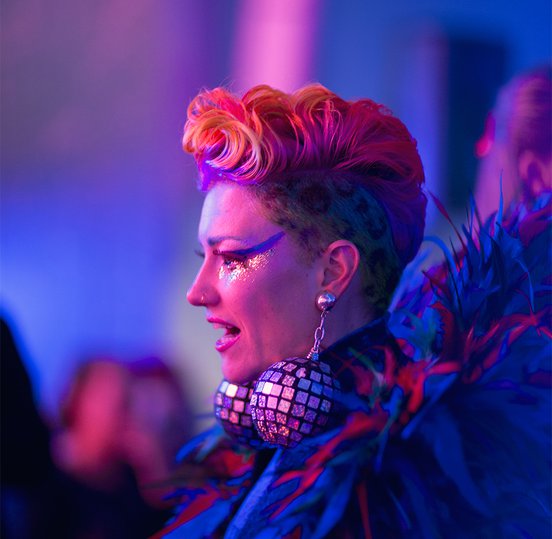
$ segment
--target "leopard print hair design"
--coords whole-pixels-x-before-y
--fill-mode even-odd
[[[381,315],[386,310],[403,268],[394,246],[391,228],[385,211],[356,174],[345,172],[314,171],[310,172],[301,171],[276,178],[269,178],[260,184],[249,187],[266,208],[266,217],[288,232],[299,247],[307,261],[312,260],[323,251],[328,244],[338,239],[345,239],[355,244],[360,253],[362,278],[366,300],[376,314]]]

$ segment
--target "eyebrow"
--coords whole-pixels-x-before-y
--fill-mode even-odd
[[[285,235],[285,231],[281,231],[271,236],[266,240],[254,246],[248,248],[225,251],[236,255],[245,256],[257,253],[266,251],[272,247]],[[233,239],[238,239],[236,238],[230,238]],[[211,244],[209,239],[210,246]]]
[[[214,236],[216,237],[211,237],[207,239],[207,244],[211,247],[212,247],[220,243],[225,240],[229,240],[244,241],[243,238],[238,237],[234,236]]]

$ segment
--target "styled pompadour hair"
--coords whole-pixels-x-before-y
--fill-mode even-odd
[[[286,230],[309,253],[314,255],[335,239],[342,238],[353,242],[359,249],[366,297],[378,312],[385,309],[403,268],[415,255],[422,240],[427,200],[422,190],[424,174],[416,143],[402,122],[384,107],[368,99],[346,101],[319,84],[311,84],[290,95],[262,84],[253,88],[240,98],[222,87],[203,91],[190,103],[183,141],[184,150],[193,154],[198,166],[200,189],[207,190],[216,181],[231,181],[251,188],[267,210],[267,217]]]

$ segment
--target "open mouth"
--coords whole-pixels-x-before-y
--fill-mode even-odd
[[[218,352],[222,352],[226,350],[232,346],[239,339],[241,332],[239,328],[221,320],[215,319],[208,319],[215,329],[224,329],[224,334],[215,342],[215,347]]]

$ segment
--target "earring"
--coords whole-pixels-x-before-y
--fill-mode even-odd
[[[252,421],[250,401],[253,393],[253,383],[243,385],[233,384],[223,379],[217,390],[214,401],[215,416],[227,434],[238,443],[258,448],[265,444],[260,437]]]
[[[332,375],[330,367],[326,363],[319,361],[320,345],[325,333],[325,320],[328,313],[336,302],[336,296],[324,290],[317,298],[316,304],[321,313],[320,325],[316,329],[314,336],[314,345],[306,358],[294,357],[276,363],[263,372],[253,389],[250,403],[253,422],[262,439],[269,444],[290,448],[294,447],[305,437],[314,436],[331,427],[331,411],[335,414],[336,402],[339,391],[339,383]]]

